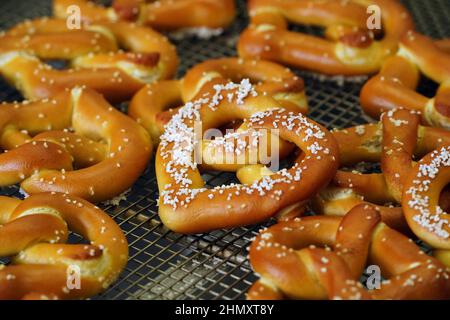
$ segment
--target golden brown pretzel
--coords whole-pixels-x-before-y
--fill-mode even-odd
[[[212,86],[205,86],[194,101],[187,103],[170,121],[161,137],[156,158],[156,172],[160,194],[159,203],[159,214],[164,224],[172,230],[184,233],[202,232],[214,229],[232,227],[260,222],[274,215],[279,211],[299,201],[308,199],[328,183],[333,176],[338,165],[337,146],[331,134],[324,128],[297,112],[291,112],[281,109],[277,101],[267,95],[259,95],[251,84],[244,82],[237,84],[223,80]],[[251,184],[243,185],[220,186],[213,189],[205,189],[194,155],[194,147],[197,145],[193,129],[197,121],[201,121],[203,130],[222,125],[236,119],[247,119],[245,123],[252,129],[279,130],[279,137],[295,144],[304,151],[305,157],[289,169],[283,169],[270,176],[261,179]],[[268,105],[275,109],[267,111]]]
[[[159,137],[162,133],[165,125],[177,110],[166,110],[181,105],[193,99],[205,84],[209,85],[224,79],[239,82],[245,78],[249,78],[255,84],[255,90],[262,94],[268,94],[272,96],[284,107],[304,113],[308,111],[303,80],[288,69],[277,64],[268,61],[236,58],[220,58],[205,61],[191,68],[181,80],[172,80],[162,81],[147,85],[134,96],[129,105],[129,115],[135,119],[149,131],[154,141],[159,141]]]
[[[185,28],[209,28],[214,29],[227,27],[233,21],[235,14],[235,7],[234,0],[176,0],[178,1],[164,0],[156,1],[148,3],[144,0],[114,0],[111,8],[105,8],[86,0],[53,0],[53,7],[54,15],[59,18],[66,18],[70,13],[67,7],[75,5],[80,8],[82,19],[87,22],[129,20],[155,28],[159,30],[171,30]]]
[[[26,192],[31,194],[48,191],[70,193],[93,202],[104,201],[122,193],[128,189],[145,169],[151,154],[151,141],[146,131],[133,120],[111,107],[101,95],[90,89],[76,88],[62,92],[54,98],[31,102],[3,104],[0,109],[0,148],[9,152],[0,154],[0,186],[19,183]]]
[[[450,144],[450,132],[438,128],[426,127],[419,125],[420,117],[417,112],[404,109],[396,109],[385,113],[378,124],[367,124],[333,132],[339,146],[341,163],[342,166],[351,166],[363,161],[381,163],[382,173],[362,174],[358,172],[338,171],[329,188],[325,189],[315,200],[315,207],[317,212],[334,215],[343,215],[358,203],[369,202],[381,205],[388,203],[401,203],[405,180],[413,166],[413,157],[420,158],[442,145]],[[407,228],[401,208],[392,208],[380,206],[379,208],[384,222],[395,229],[405,231]]]
[[[399,38],[408,31],[414,29],[412,17],[398,0],[359,0],[343,1],[327,0],[323,1],[305,0],[300,1],[292,0],[251,0],[248,4],[251,20],[251,24],[241,35],[238,45],[238,52],[241,57],[258,57],[297,67],[331,75],[357,75],[373,73],[379,70],[384,59],[397,51]],[[380,8],[384,33],[383,39],[379,40],[374,39],[374,33],[367,30],[366,22],[368,18],[366,12],[368,5],[376,5]],[[327,40],[301,33],[288,31],[288,22],[321,26],[327,29],[325,33]]]
[[[11,29],[0,37],[0,74],[21,91],[26,98],[33,99],[52,97],[65,88],[71,88],[77,85],[84,85],[101,93],[109,100],[115,102],[129,99],[137,91],[146,84],[161,79],[170,78],[176,72],[178,61],[175,47],[163,36],[149,28],[137,26],[127,22],[99,22],[94,25],[84,26],[79,30],[69,30],[65,20],[43,18],[22,23]],[[61,59],[70,61],[70,68],[62,70],[54,69],[39,59]]]
[[[436,42],[420,34],[411,31],[403,37],[400,43],[400,49],[396,55],[386,60],[380,72],[366,83],[361,92],[361,104],[367,114],[373,117],[377,117],[386,110],[401,107],[420,111],[422,116],[422,122],[428,125],[442,127],[450,129],[450,51],[443,47],[444,41]],[[416,91],[421,73],[439,84],[439,88],[435,97],[429,98],[422,95]]]
[[[439,201],[442,190],[450,183],[450,142],[446,145],[428,154],[420,160],[416,166],[411,170],[405,181],[405,189],[403,194],[402,203],[406,219],[411,229],[419,238],[438,250],[436,253],[438,258],[450,267],[450,218],[447,212],[440,205]]]
[[[24,201],[6,197],[0,197],[0,257],[11,257],[11,265],[0,265],[0,299],[67,299],[88,298],[103,291],[115,281],[126,265],[128,257],[128,245],[124,234],[114,221],[104,212],[83,199],[59,193],[43,193],[29,197]],[[70,229],[88,239],[90,244],[66,244]],[[79,270],[79,288],[76,287],[77,283],[68,281],[68,272],[75,267]]]
[[[252,287],[247,295],[247,299],[279,299],[283,298],[302,299],[450,299],[450,290],[449,269],[433,257],[429,257],[407,237],[385,225],[375,207],[362,204],[355,207],[343,217],[312,216],[277,224],[260,233],[253,242],[250,248],[250,259],[253,269],[262,277]],[[379,289],[367,290],[358,281],[368,262],[379,267],[382,274],[387,280],[382,282]]]

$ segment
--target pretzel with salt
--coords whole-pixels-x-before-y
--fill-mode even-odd
[[[450,129],[450,49],[444,45],[450,41],[441,40],[437,42],[415,32],[411,31],[401,39],[399,52],[395,55],[386,60],[379,73],[368,81],[364,86],[360,95],[361,104],[365,112],[373,117],[377,117],[386,110],[399,107],[403,107],[421,112],[421,119],[424,124]],[[439,84],[439,88],[435,97],[431,98],[426,97],[416,91],[421,73]]]
[[[182,105],[195,98],[204,85],[218,83],[224,79],[237,82],[247,79],[256,84],[255,89],[258,93],[271,95],[284,107],[307,114],[308,108],[305,93],[304,82],[290,70],[277,64],[268,61],[234,58],[220,58],[205,61],[188,70],[182,80],[171,80],[156,82],[145,86],[132,99],[129,106],[129,115],[148,130],[154,141],[159,141],[159,137],[164,130],[164,126],[177,111],[175,107]]]
[[[241,34],[238,45],[239,56],[247,58],[254,57],[275,61],[281,63],[330,75],[363,75],[378,71],[386,58],[396,53],[400,37],[408,31],[414,29],[413,18],[398,0],[357,0],[345,1],[327,0],[323,1],[305,0],[300,1],[292,0],[249,0],[248,5],[251,22],[250,26]],[[382,39],[376,40],[374,32],[367,30],[368,16],[366,12],[369,5],[377,5],[380,10],[384,35]],[[304,24],[324,27],[326,39],[288,30],[288,23]]]
[[[137,26],[127,22],[101,22],[74,30],[68,29],[65,20],[42,18],[21,23],[0,36],[0,74],[20,91],[26,99],[51,98],[64,89],[84,85],[101,93],[110,101],[115,102],[123,101],[131,98],[133,94],[146,84],[161,79],[166,79],[173,76],[177,69],[178,61],[175,47],[162,35],[149,28]],[[61,70],[52,68],[40,59],[48,59],[69,60],[70,68]]]
[[[91,297],[103,291],[115,281],[126,265],[128,256],[127,240],[119,227],[106,213],[88,202],[75,196],[56,193],[43,193],[29,197],[24,201],[7,197],[0,197],[0,257],[11,257],[11,263],[7,265],[0,264],[0,299],[77,299]],[[90,241],[89,244],[66,244],[70,229]],[[69,274],[79,278],[69,282]]]
[[[78,87],[71,90],[65,90],[52,99],[46,99],[32,102],[26,101],[22,103],[4,103],[0,109],[0,148],[6,151],[0,155],[0,187],[20,183],[23,190],[30,194],[51,191],[69,193],[94,202],[104,201],[120,194],[129,189],[145,169],[150,158],[152,149],[151,141],[146,131],[133,120],[116,110],[99,94],[92,90]]]
[[[413,165],[413,157],[419,158],[441,146],[450,143],[450,133],[442,129],[419,125],[419,116],[416,112],[400,109],[387,112],[378,124],[367,124],[332,132],[339,146],[341,166],[352,166],[361,162],[381,162],[382,173],[362,174],[360,172],[339,170],[329,186],[321,191],[313,200],[313,206],[316,211],[321,214],[342,216],[353,207],[361,203],[376,203],[384,222],[393,228],[404,232],[409,230],[401,208],[385,206],[382,204],[391,203],[401,203],[403,188],[403,182]],[[262,165],[253,165],[240,169],[237,173],[239,180],[244,183],[250,183],[263,176],[274,174]],[[448,201],[448,192],[445,192],[440,200],[443,202]]]
[[[437,250],[433,253],[450,268],[450,218],[447,212],[448,208],[443,209],[439,202],[442,191],[450,182],[450,142],[444,146],[437,149],[423,157],[409,173],[405,180],[405,187],[402,199],[403,210],[408,224],[415,235]]]
[[[314,200],[314,206],[317,212],[333,215],[343,215],[356,205],[365,202],[378,204],[384,222],[395,229],[405,231],[409,229],[405,221],[402,208],[395,208],[382,206],[387,203],[396,203],[401,204],[406,178],[414,166],[413,158],[420,158],[443,145],[450,144],[450,133],[444,129],[420,126],[420,116],[417,112],[405,109],[396,109],[385,113],[378,124],[367,124],[333,132],[339,146],[341,163],[342,166],[351,166],[363,161],[374,162],[380,162],[382,173],[362,174],[358,172],[339,171],[328,188],[323,190]]]
[[[434,258],[427,255],[407,237],[383,223],[379,214],[374,206],[359,204],[343,217],[313,216],[279,223],[261,232],[251,244],[249,257],[253,268],[261,278],[249,290],[247,298],[252,300],[281,299],[285,298],[296,299],[351,299],[355,300],[366,299],[450,299],[450,269]],[[381,283],[378,289],[366,290],[358,280],[365,269],[367,261],[379,267],[382,274],[386,280]]]
[[[160,194],[159,201],[159,214],[164,224],[170,229],[178,232],[189,233],[203,232],[215,229],[233,227],[261,222],[285,208],[302,200],[308,199],[326,185],[334,175],[338,165],[337,146],[332,136],[326,129],[299,113],[282,109],[279,103],[268,95],[259,95],[251,84],[247,83],[236,84],[222,79],[222,83],[211,86],[205,85],[194,101],[189,102],[174,115],[166,127],[157,151],[156,162],[156,172]],[[252,184],[221,186],[211,189],[206,188],[194,157],[196,142],[193,126],[197,121],[201,121],[203,130],[221,125],[236,119],[245,119],[249,129],[279,130],[279,138],[292,142],[304,151],[305,157],[300,161],[296,162],[292,168],[280,170],[269,177],[263,177]],[[267,111],[269,105],[273,109]]]

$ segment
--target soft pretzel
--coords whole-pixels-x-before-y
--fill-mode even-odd
[[[379,74],[370,79],[364,86],[361,92],[361,104],[366,113],[373,117],[377,117],[385,110],[399,107],[403,107],[421,112],[423,124],[450,129],[450,50],[445,50],[442,42],[435,42],[427,37],[411,31],[403,37],[397,55],[389,58],[384,64]],[[419,82],[420,72],[440,85],[435,97],[431,98],[426,97],[416,91]]]
[[[339,145],[341,166],[351,166],[363,161],[370,162],[380,162],[382,173],[362,174],[360,172],[338,171],[329,187],[321,192],[314,202],[316,211],[327,214],[336,215],[343,215],[357,204],[367,202],[379,204],[379,208],[384,222],[395,229],[405,231],[407,227],[401,208],[386,207],[381,205],[388,203],[402,203],[402,198],[405,180],[414,165],[413,158],[420,158],[442,145],[450,144],[450,132],[437,128],[420,126],[420,116],[417,112],[405,109],[396,109],[385,113],[378,124],[369,124],[332,132]]]
[[[188,103],[180,109],[167,125],[158,148],[156,159],[156,172],[160,194],[159,203],[159,214],[164,224],[172,230],[184,233],[193,233],[250,224],[262,221],[274,215],[279,211],[302,200],[308,199],[328,183],[333,176],[338,165],[337,146],[331,134],[324,128],[297,112],[290,112],[281,108],[280,104],[268,95],[258,94],[252,85],[244,81],[240,84],[228,83],[224,79],[212,86],[204,86],[194,101]],[[196,143],[193,127],[200,120],[203,130],[221,125],[236,119],[247,119],[244,123],[251,129],[278,130],[279,137],[295,144],[304,151],[305,157],[289,169],[283,169],[270,176],[263,177],[254,183],[243,185],[220,186],[213,189],[205,189],[194,155]],[[267,111],[268,105],[274,109]]]
[[[11,257],[11,263],[7,265],[0,265],[0,299],[69,299],[88,298],[101,292],[114,282],[125,267],[128,259],[128,246],[124,234],[114,221],[103,211],[84,200],[74,196],[57,193],[42,193],[30,197],[23,201],[6,197],[0,197],[0,257]],[[89,244],[66,244],[69,234],[69,230],[77,233],[89,240]],[[78,276],[80,281],[78,288],[68,284],[69,267],[77,267],[80,272]]]
[[[406,219],[411,229],[419,238],[438,250],[437,255],[446,265],[450,267],[450,219],[448,213],[440,205],[439,201],[442,190],[450,183],[450,143],[424,156],[410,172],[405,181],[405,189],[403,194],[402,203]]]
[[[22,103],[6,103],[0,106],[0,148],[8,152],[0,154],[0,187],[20,182],[23,190],[31,194],[48,191],[69,193],[94,202],[105,201],[129,189],[146,167],[151,154],[151,141],[146,131],[133,120],[111,107],[101,95],[92,90],[77,87],[71,90],[65,90],[53,98],[32,102],[26,101]]]
[[[137,26],[127,22],[99,22],[94,25],[86,26],[79,30],[69,30],[65,20],[43,18],[22,23],[0,36],[0,73],[22,93],[27,99],[36,99],[52,97],[64,89],[84,85],[101,93],[109,100],[115,102],[130,99],[133,94],[146,84],[161,79],[170,78],[176,72],[178,61],[175,47],[168,42],[167,38],[149,28]],[[60,59],[70,61],[70,68],[62,70],[52,68],[39,59]]]
[[[144,0],[117,0],[113,1],[112,7],[107,8],[97,5],[90,1],[84,0],[54,0],[53,5],[54,15],[59,18],[67,18],[70,13],[69,7],[75,5],[80,9],[82,19],[87,22],[127,20],[150,26],[159,30],[192,29],[196,29],[200,28],[198,32],[204,32],[208,29],[221,29],[228,26],[233,21],[235,14],[235,7],[234,0],[161,0],[148,3]]]
[[[361,0],[341,1],[329,0],[321,1],[305,0],[301,1],[291,0],[251,0],[248,4],[251,20],[251,24],[241,35],[238,45],[238,52],[241,57],[257,57],[282,63],[300,68],[307,69],[330,75],[359,75],[372,73],[379,70],[385,58],[397,52],[399,38],[408,31],[414,29],[412,17],[398,0]],[[367,30],[367,23],[368,17],[366,10],[369,5],[376,5],[380,8],[384,35],[381,40],[375,39],[372,31]],[[288,23],[294,23],[320,26],[325,28],[325,39],[297,32],[288,31]]]
[[[304,113],[308,110],[303,80],[288,69],[277,64],[268,61],[236,58],[220,58],[205,61],[191,68],[181,80],[169,80],[157,82],[147,85],[134,96],[129,105],[129,115],[148,130],[152,137],[153,141],[159,141],[159,137],[164,130],[164,126],[176,112],[173,108],[184,104],[193,99],[205,84],[211,85],[224,79],[239,82],[247,77],[255,84],[255,90],[261,94],[269,94],[274,98],[284,107]]]
[[[433,257],[427,256],[420,248],[404,235],[392,229],[382,222],[379,214],[373,206],[361,204],[355,207],[343,217],[312,216],[276,224],[258,235],[250,247],[250,260],[254,270],[262,277],[251,288],[247,295],[247,299],[278,299],[282,298],[309,299],[450,299],[449,269]],[[382,282],[379,289],[366,290],[359,281],[360,277],[365,269],[367,261],[379,267],[386,280]]]

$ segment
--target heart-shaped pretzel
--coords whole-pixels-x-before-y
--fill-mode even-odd
[[[75,6],[79,8],[82,20],[87,22],[127,20],[150,26],[159,30],[171,30],[187,28],[192,29],[197,29],[200,34],[205,33],[210,29],[220,29],[226,27],[233,21],[235,14],[235,7],[234,0],[161,0],[148,3],[144,0],[114,0],[111,8],[105,8],[87,0],[53,0],[53,11],[55,16],[59,18],[66,18],[72,13],[69,9]]]
[[[6,103],[0,106],[0,148],[8,152],[0,154],[0,187],[21,182],[22,189],[31,194],[48,191],[69,193],[96,202],[107,200],[122,193],[131,187],[146,167],[151,155],[151,141],[146,131],[134,121],[112,107],[101,95],[90,89],[76,88],[62,92],[53,98],[32,102],[26,101],[22,103]]]
[[[450,129],[450,50],[448,45],[450,40],[435,41],[417,33],[410,31],[400,41],[400,49],[396,55],[386,60],[378,75],[370,79],[364,86],[361,92],[361,104],[367,114],[373,117],[378,117],[384,110],[400,107],[420,111],[422,116],[422,122],[428,125],[442,127]],[[431,98],[426,97],[416,91],[419,82],[420,72],[440,85],[435,97]]]
[[[59,193],[43,193],[29,197],[23,201],[14,198],[0,197],[0,257],[11,257],[11,263],[7,265],[0,264],[0,299],[63,299],[88,298],[103,291],[114,282],[125,267],[128,259],[128,247],[126,238],[120,228],[106,213],[83,199]],[[89,244],[66,244],[70,229],[90,241]]]
[[[274,215],[281,210],[299,201],[308,199],[328,183],[334,175],[338,165],[337,146],[331,134],[323,127],[297,112],[290,112],[282,109],[279,103],[268,95],[259,95],[251,84],[245,82],[237,84],[223,80],[211,86],[205,85],[194,101],[188,103],[179,110],[166,127],[157,151],[156,162],[156,172],[160,194],[159,203],[159,214],[164,224],[169,228],[177,232],[188,233],[202,232],[220,228],[232,227],[260,222]],[[283,169],[270,176],[264,177],[254,183],[243,185],[220,186],[213,189],[206,189],[193,154],[198,145],[194,132],[194,127],[200,120],[203,130],[219,126],[236,119],[243,119],[250,129],[278,130],[279,137],[295,144],[304,151],[305,157],[289,169]],[[268,105],[273,108],[267,112]]]
[[[417,112],[405,109],[394,109],[383,114],[379,123],[363,125],[332,132],[339,145],[341,166],[351,166],[363,161],[372,162],[381,162],[382,173],[363,174],[359,172],[339,171],[328,188],[322,191],[315,201],[315,210],[321,213],[333,215],[343,215],[358,203],[369,202],[378,204],[384,222],[395,229],[405,231],[407,228],[401,208],[392,208],[381,205],[388,203],[401,203],[404,189],[405,180],[414,165],[413,157],[419,158],[441,146],[450,144],[450,132],[437,128],[420,126],[420,116]]]
[[[123,101],[131,98],[133,94],[146,84],[157,80],[170,78],[176,72],[178,61],[175,47],[162,35],[149,28],[137,26],[127,22],[99,22],[94,25],[84,26],[78,30],[69,30],[65,20],[43,18],[22,23],[0,36],[0,74],[21,91],[24,97],[28,99],[51,98],[64,89],[84,85],[101,93],[109,100],[113,102]],[[39,59],[57,59],[70,61],[70,68],[61,70],[52,68]]]
[[[252,243],[249,256],[253,269],[262,277],[251,288],[247,295],[247,299],[280,299],[284,298],[299,299],[450,299],[449,269],[436,259],[428,256],[407,237],[385,225],[375,207],[362,204],[355,207],[343,217],[316,216],[300,218],[292,221],[279,223],[260,233]],[[387,280],[380,282],[378,289],[366,290],[358,280],[365,269],[368,260],[380,269],[381,273]]]
[[[379,70],[385,58],[397,52],[399,38],[408,31],[414,29],[412,17],[398,0],[354,0],[346,1],[326,0],[322,1],[306,0],[249,0],[248,5],[251,24],[241,35],[238,45],[238,52],[241,57],[257,57],[282,63],[300,68],[307,69],[330,75],[359,75],[372,73]],[[380,40],[375,39],[374,34],[382,30],[367,30],[367,8],[374,5],[380,10],[384,37]],[[288,30],[288,23],[312,25],[324,27],[326,39]]]
[[[182,105],[193,99],[201,90],[203,86],[218,83],[224,79],[237,82],[247,78],[256,84],[255,89],[258,93],[271,95],[284,107],[304,113],[308,112],[308,107],[305,94],[304,82],[290,70],[277,64],[268,61],[236,58],[220,58],[205,61],[188,70],[182,80],[169,80],[157,82],[147,85],[134,96],[129,105],[129,115],[148,130],[152,137],[153,141],[159,141],[159,137],[164,130],[164,126],[177,111],[174,107]]]

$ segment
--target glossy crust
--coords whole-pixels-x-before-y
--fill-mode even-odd
[[[8,266],[0,265],[0,299],[73,299],[88,298],[101,292],[114,282],[125,267],[128,259],[128,245],[123,232],[107,214],[88,202],[75,196],[56,193],[43,193],[29,197],[24,201],[0,196],[0,256],[12,256],[12,262]],[[73,274],[68,267],[80,269],[80,288],[68,286],[68,274]],[[70,229],[85,238],[91,244],[66,244]],[[76,286],[76,281],[69,283]]]
[[[422,123],[432,126],[442,127],[448,129],[450,128],[450,52],[445,45],[449,40],[436,41],[415,32],[409,32],[400,43],[400,49],[396,55],[386,60],[379,73],[368,81],[364,86],[360,95],[361,104],[365,112],[372,117],[377,117],[384,111],[398,107],[402,107],[421,112],[421,119]],[[440,85],[435,96],[431,98],[426,97],[416,91],[422,73]]]
[[[372,73],[379,70],[384,60],[397,51],[400,37],[408,31],[414,29],[412,17],[398,0],[363,0],[341,1],[330,0],[320,1],[270,0],[249,0],[248,5],[251,24],[241,35],[238,45],[239,56],[247,58],[252,57],[270,60],[304,69],[311,70],[330,75],[359,75]],[[366,24],[368,17],[366,10],[369,5],[376,5],[380,7],[384,37],[380,40],[375,40],[374,32],[367,30]],[[320,26],[325,28],[326,39],[298,32],[288,31],[288,23]]]
[[[97,5],[90,1],[84,0],[53,0],[53,7],[54,15],[59,18],[66,18],[68,14],[67,8],[72,5],[77,5],[80,9],[83,20],[88,22],[105,21],[113,21],[124,20],[133,21],[161,30],[172,30],[186,28],[212,28],[210,29],[224,28],[231,24],[235,16],[235,7],[234,0],[163,0],[146,3],[145,0],[114,0],[112,7],[107,8]]]
[[[385,225],[375,207],[362,204],[355,207],[343,217],[334,217],[320,216],[306,217],[289,222],[279,223],[260,233],[253,242],[250,248],[250,259],[253,269],[262,277],[249,290],[246,298],[255,300],[289,298],[294,299],[356,299],[450,299],[449,269],[436,259],[427,255],[407,237]],[[368,291],[359,282],[360,276],[366,267],[367,261],[379,267],[382,275],[388,280],[382,282],[380,288]]]
[[[151,141],[146,131],[133,120],[116,110],[99,94],[89,89],[75,88],[61,93],[53,98],[32,102],[26,101],[19,104],[3,104],[0,109],[0,140],[2,149],[10,150],[0,155],[0,185],[5,186],[20,182],[23,190],[31,194],[49,191],[68,193],[96,202],[113,198],[130,188],[146,167],[151,155]]]
[[[170,80],[157,82],[145,86],[132,99],[129,106],[129,115],[145,127],[151,135],[154,141],[159,141],[159,137],[162,133],[166,124],[177,111],[178,107],[193,99],[206,84],[210,85],[223,79],[238,82],[248,77],[255,84],[255,90],[261,94],[268,94],[275,98],[283,107],[298,111],[307,114],[308,108],[303,80],[288,69],[272,62],[258,60],[234,58],[220,58],[205,61],[188,70],[185,76],[180,80]]]
[[[450,183],[450,142],[446,145],[431,152],[421,159],[418,163],[409,173],[406,179],[402,202],[404,212],[407,221],[410,227],[417,237],[424,241],[434,248],[439,249],[436,256],[450,267],[449,251],[450,253],[450,218],[446,210],[441,207],[439,201],[442,190]]]
[[[99,22],[94,25],[84,26],[78,30],[69,30],[65,20],[42,18],[34,20],[23,22],[0,36],[0,74],[20,91],[27,99],[36,99],[53,97],[64,89],[83,85],[96,90],[104,95],[109,101],[118,102],[130,99],[132,95],[146,84],[157,80],[170,78],[175,74],[178,64],[178,60],[175,47],[162,35],[149,28],[142,27],[126,22]],[[57,59],[68,60],[70,68],[61,70],[52,68],[40,59]]]
[[[159,137],[164,131],[164,127],[179,110],[180,106],[195,98],[205,85],[210,87],[228,80],[236,82],[251,80],[257,93],[271,96],[283,107],[288,110],[307,114],[308,108],[303,80],[288,69],[272,62],[260,60],[247,60],[239,58],[220,58],[205,61],[191,68],[181,80],[172,80],[160,81],[146,86],[137,93],[130,102],[128,111],[130,116],[145,127],[155,142],[159,142]],[[207,170],[214,170],[235,172],[241,168],[253,158],[258,158],[262,151],[256,140],[267,139],[270,143],[273,138],[269,133],[256,139],[246,134],[248,130],[247,125],[236,122],[234,126],[238,135],[230,134],[225,134],[218,139],[203,139],[201,143],[202,147],[200,168]],[[267,155],[271,158],[276,156],[282,159],[291,153],[294,148],[293,144],[277,137],[277,154],[271,154],[271,144],[268,145]],[[239,144],[250,145],[244,150],[236,150]],[[223,161],[234,157],[235,161],[231,163]],[[272,109],[273,105],[267,105],[267,109]],[[232,146],[233,151],[226,151]]]

